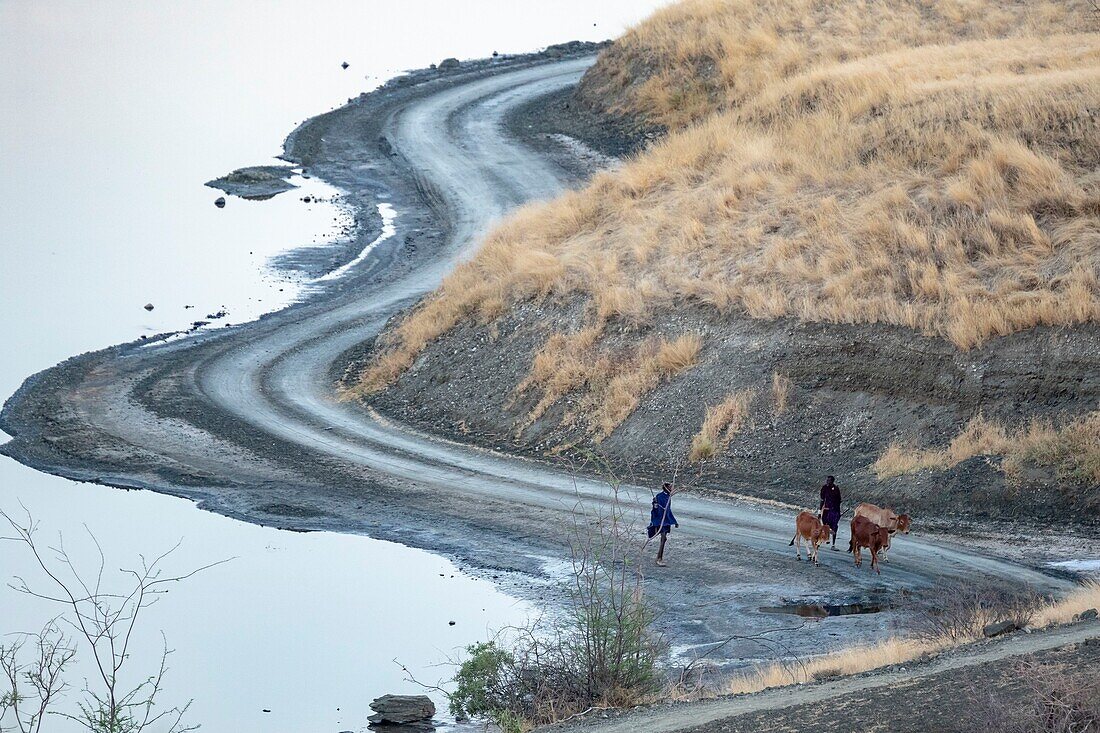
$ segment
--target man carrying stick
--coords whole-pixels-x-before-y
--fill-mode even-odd
[[[674,490],[671,483],[666,482],[662,486],[662,490],[656,494],[652,501],[651,518],[647,531],[649,539],[660,534],[660,542],[655,564],[660,567],[668,567],[664,559],[664,552],[668,535],[673,527],[679,527],[671,508],[671,500]]]

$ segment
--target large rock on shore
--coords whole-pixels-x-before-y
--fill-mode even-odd
[[[406,725],[416,723],[424,723],[430,721],[436,711],[435,704],[425,695],[392,695],[388,694],[374,700],[369,706],[377,713],[369,717],[370,725]]]
[[[206,182],[206,186],[222,190],[228,194],[251,200],[264,200],[298,187],[287,180],[293,173],[292,166],[253,166],[236,170],[222,177]]]

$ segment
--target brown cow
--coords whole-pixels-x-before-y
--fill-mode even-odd
[[[804,510],[796,517],[796,533],[788,546],[794,546],[797,540],[796,555],[797,559],[801,560],[801,549],[802,539],[806,541],[808,559],[817,565],[818,546],[829,541],[831,531],[829,527],[823,524],[815,514]]]
[[[898,514],[889,508],[881,508],[871,503],[861,503],[855,508],[854,517],[864,516],[875,524],[888,530],[891,535],[897,532],[908,535],[911,525],[911,520],[908,514]],[[890,544],[888,541],[882,552],[882,561],[886,561]]]
[[[851,537],[848,551],[853,553],[856,567],[862,567],[861,548],[865,547],[870,550],[872,560],[870,568],[881,575],[878,563],[878,552],[889,544],[889,533],[887,529],[879,526],[864,516],[856,516],[851,521],[850,525]]]

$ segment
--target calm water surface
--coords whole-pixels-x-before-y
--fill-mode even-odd
[[[94,3],[0,1],[0,397],[12,393],[26,376],[79,352],[185,326],[224,305],[235,324],[291,302],[305,285],[268,267],[268,258],[291,247],[335,241],[342,213],[332,205],[302,203],[303,194],[333,194],[323,183],[298,179],[304,189],[260,203],[230,197],[225,210],[213,207],[217,192],[201,184],[240,166],[272,162],[286,133],[301,121],[381,83],[402,69],[422,67],[448,56],[464,58],[523,51],[570,39],[597,40],[615,35],[662,3],[632,0],[536,2],[499,1]],[[146,618],[132,664],[135,684],[158,652],[161,629],[174,649],[165,702],[195,701],[190,718],[212,731],[272,732],[363,730],[369,700],[382,692],[415,691],[393,660],[407,664],[421,678],[432,682],[448,674],[436,666],[462,647],[528,615],[528,607],[433,555],[365,537],[279,532],[204,513],[181,499],[74,483],[38,473],[0,456],[0,509],[34,514],[45,540],[59,534],[86,569],[95,565],[85,527],[102,542],[110,568],[133,565],[139,554],[154,555],[181,541],[168,569],[183,572],[217,559],[234,558],[172,590]],[[0,592],[0,634],[37,629],[52,608],[3,588]],[[0,579],[33,572],[21,547],[0,542]],[[46,729],[65,733],[76,728],[56,718]]]

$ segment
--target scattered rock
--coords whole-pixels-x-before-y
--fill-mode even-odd
[[[1016,622],[1010,620],[989,624],[984,627],[983,632],[985,637],[990,638],[1013,632],[1018,631],[1020,627]]]
[[[152,303],[148,303],[143,306],[146,311],[150,311],[154,310],[154,306]]]
[[[456,622],[452,620],[453,621],[449,621],[448,624],[450,626],[455,626],[456,624]]]
[[[1091,608],[1079,614],[1079,620],[1092,620],[1097,619],[1098,615],[1098,610],[1095,608]]]
[[[370,704],[370,708],[377,713],[368,717],[372,725],[382,724],[401,725],[430,721],[436,711],[435,705],[426,695],[388,695],[377,698]]]
[[[445,70],[454,69],[459,67],[461,62],[456,58],[452,57],[448,57],[440,62],[438,66],[439,70]]]
[[[347,70],[345,69],[349,68],[349,63],[345,61],[341,63],[341,68]]]
[[[224,208],[226,204],[226,200],[225,197],[219,197],[215,199],[214,203],[217,208]]]
[[[286,179],[293,175],[293,166],[255,166],[238,169],[222,177],[209,181],[205,185],[242,198],[253,200],[265,200],[285,191],[297,188]],[[225,198],[220,198],[219,207],[224,206]]]

